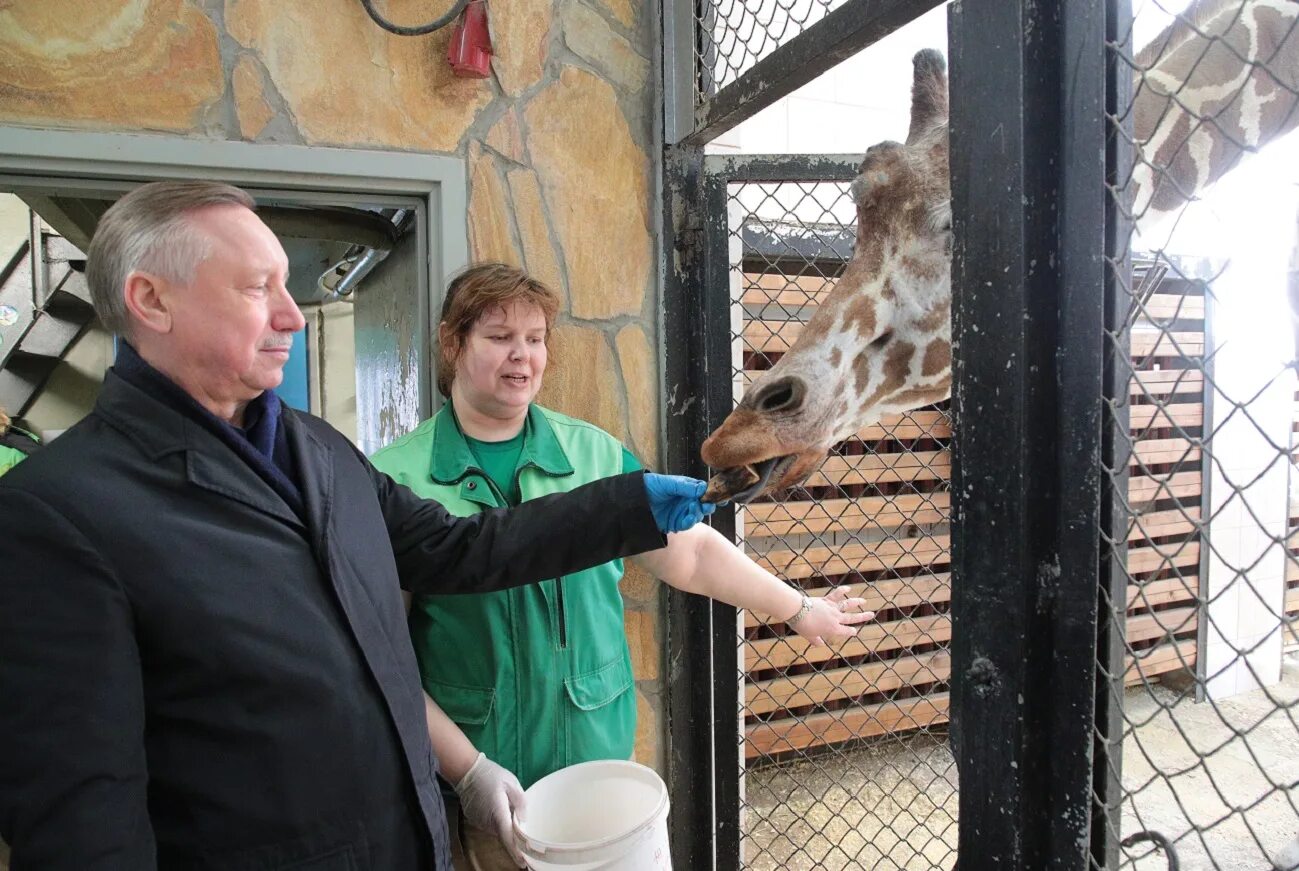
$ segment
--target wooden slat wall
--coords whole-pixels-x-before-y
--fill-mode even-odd
[[[923,728],[947,722],[950,667],[950,422],[944,409],[935,407],[887,418],[847,441],[788,500],[751,504],[742,514],[746,551],[763,566],[818,596],[843,583],[880,615],[852,641],[816,649],[782,625],[745,613],[743,650],[746,757],[759,760],[874,736]],[[1204,348],[1203,298],[1193,285],[1167,282],[1147,301],[1132,340],[1134,373],[1129,394],[1134,448],[1129,468],[1129,498],[1135,511],[1128,537],[1128,658],[1125,679],[1131,685],[1195,663],[1200,552],[1200,452],[1193,440],[1203,423],[1203,373],[1194,367]],[[794,343],[807,317],[833,288],[834,278],[746,271],[741,302],[751,315],[742,326],[744,370],[736,380],[745,387]]]

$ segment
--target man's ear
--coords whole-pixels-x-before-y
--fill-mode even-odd
[[[129,274],[125,282],[124,293],[124,302],[131,315],[135,329],[162,334],[170,332],[172,325],[172,314],[169,306],[170,300],[165,280],[148,273],[136,271]]]

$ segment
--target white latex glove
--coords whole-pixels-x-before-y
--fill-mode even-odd
[[[522,820],[526,809],[526,801],[523,789],[514,774],[487,758],[481,751],[471,768],[454,787],[459,797],[463,816],[470,824],[486,831],[496,833],[519,867],[527,867],[524,858],[516,843],[511,818],[512,813]]]

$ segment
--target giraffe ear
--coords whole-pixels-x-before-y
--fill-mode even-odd
[[[911,116],[907,144],[912,144],[935,126],[946,121],[948,113],[948,99],[946,65],[943,55],[935,49],[922,49],[913,58],[913,82]]]

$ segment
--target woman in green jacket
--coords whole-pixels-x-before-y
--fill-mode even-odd
[[[0,406],[0,475],[2,475],[31,453],[39,448],[40,442],[34,435],[13,425],[12,421],[2,406]]]
[[[415,598],[410,611],[410,628],[428,702],[430,736],[446,777],[460,797],[466,868],[491,869],[523,865],[510,833],[510,810],[521,807],[523,788],[561,767],[589,760],[631,758],[635,738],[636,700],[619,588],[624,566],[619,560],[576,574],[498,593]],[[547,366],[547,343],[560,302],[551,289],[514,267],[491,263],[469,268],[448,286],[439,329],[438,388],[448,401],[439,413],[371,458],[375,466],[421,495],[438,500],[453,514],[464,515],[574,488],[589,481],[641,468],[633,455],[616,439],[595,426],[534,404]],[[671,536],[666,548],[636,558],[648,572],[674,586],[781,619],[815,643],[856,633],[855,625],[873,618],[842,587],[825,597],[808,597],[760,568],[720,535],[703,524]]]

